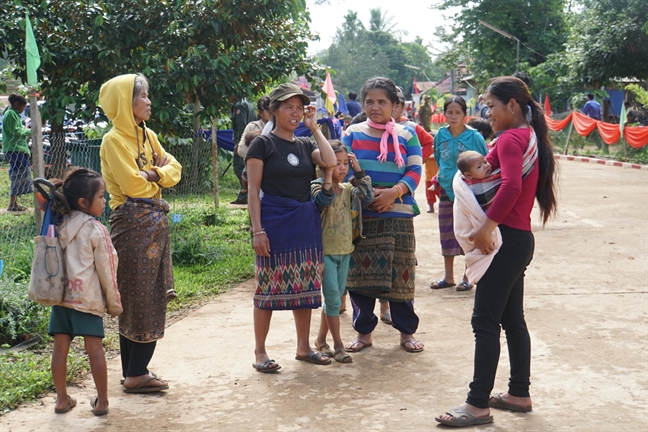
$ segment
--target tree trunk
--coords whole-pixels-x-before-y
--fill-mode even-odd
[[[213,190],[215,211],[219,208],[219,174],[218,169],[219,165],[217,145],[217,138],[216,119],[212,117],[211,132],[211,144],[213,171]]]
[[[55,119],[55,116],[49,116],[52,120],[51,126],[50,139],[51,163],[51,169],[48,177],[61,179],[66,169],[67,153],[63,124],[58,124]]]
[[[200,163],[200,149],[203,138],[199,136],[200,121],[200,117],[199,115],[201,108],[200,100],[198,94],[195,98],[193,113],[193,143],[191,153],[191,169],[189,185],[189,192],[194,193],[200,190],[199,186],[201,170],[199,169]]]

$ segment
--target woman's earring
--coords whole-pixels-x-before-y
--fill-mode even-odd
[[[515,114],[515,111],[511,110],[511,112],[510,110],[511,114]]]

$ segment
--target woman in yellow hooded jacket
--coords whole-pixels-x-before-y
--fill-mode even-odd
[[[164,336],[167,301],[175,297],[170,245],[170,234],[167,216],[169,204],[161,198],[161,189],[172,187],[180,181],[182,168],[175,158],[162,148],[155,133],[146,127],[145,121],[151,117],[151,103],[148,97],[148,82],[142,74],[128,74],[115,77],[102,85],[99,98],[100,105],[112,123],[112,129],[104,136],[100,150],[102,173],[110,196],[111,218],[111,237],[120,261],[117,277],[124,312],[119,317],[120,349],[125,393],[149,393],[168,389],[168,384],[148,371],[148,365],[154,353],[156,341]]]

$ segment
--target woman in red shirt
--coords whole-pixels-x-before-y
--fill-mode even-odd
[[[468,426],[493,422],[489,408],[507,409],[512,411],[527,412],[533,410],[529,393],[530,361],[530,339],[523,313],[524,273],[533,256],[534,238],[531,229],[531,211],[537,198],[543,225],[556,210],[557,206],[554,181],[555,169],[552,147],[548,137],[548,130],[542,109],[529,93],[527,86],[519,79],[511,77],[498,77],[491,81],[486,93],[487,115],[494,132],[502,132],[493,148],[486,158],[494,169],[501,168],[502,182],[483,224],[473,233],[474,245],[486,255],[494,250],[491,234],[498,225],[502,235],[503,244],[477,286],[471,322],[475,336],[475,352],[474,373],[467,399],[464,404],[435,418],[440,423],[453,426]],[[509,352],[511,373],[507,393],[490,394],[493,387],[500,353],[500,327],[505,330]],[[534,130],[537,137],[537,159],[531,172],[522,180],[523,155],[531,143]]]

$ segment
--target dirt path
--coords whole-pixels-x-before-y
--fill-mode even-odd
[[[179,431],[212,430],[244,431],[349,430],[373,431],[402,430],[420,431],[436,428],[434,416],[463,402],[472,373],[473,339],[470,324],[473,292],[461,293],[452,290],[432,291],[427,285],[442,275],[436,215],[424,213],[416,219],[418,257],[416,305],[421,321],[417,337],[427,344],[422,354],[409,354],[399,348],[397,331],[380,322],[374,336],[374,346],[354,356],[354,364],[317,366],[294,361],[295,335],[291,313],[275,313],[268,341],[270,354],[284,367],[277,376],[256,373],[251,367],[253,346],[251,294],[253,283],[246,282],[169,327],[153,358],[151,369],[169,381],[172,388],[164,395],[124,395],[119,384],[119,359],[109,361],[111,413],[105,418],[93,418],[88,402],[95,389],[89,378],[82,388],[69,388],[80,404],[67,415],[53,415],[53,395],[0,417],[0,431],[139,431],[160,430]],[[533,413],[522,414],[494,411],[495,423],[479,430],[498,431],[568,431],[646,430],[648,426],[648,243],[648,171],[563,161],[559,217],[543,230],[535,225],[536,255],[527,273],[526,315],[533,345],[532,378]],[[495,391],[506,391],[508,362],[504,339]],[[353,336],[350,313],[342,315],[343,337],[349,341]],[[319,311],[314,316],[311,332],[313,336],[319,323]],[[423,190],[418,190],[419,203],[424,203]],[[460,259],[455,270],[461,272]]]

